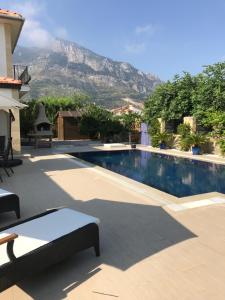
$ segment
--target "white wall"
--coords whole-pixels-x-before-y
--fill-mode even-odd
[[[12,52],[11,39],[11,26],[13,25],[0,23],[0,77],[13,77]],[[12,123],[12,132],[13,144],[13,148],[16,152],[20,152],[20,130],[19,109],[14,109],[13,113],[15,117],[15,122]],[[17,89],[0,88],[0,94],[18,100],[19,96]],[[4,135],[8,136],[8,132],[6,135],[8,124],[8,120],[6,120],[4,113],[0,113],[0,135]]]
[[[12,77],[13,73],[12,58],[11,37],[11,25],[7,24],[0,24],[0,76],[5,77]]]
[[[20,137],[20,127],[19,110],[17,109],[13,109],[12,111],[14,115],[15,119],[15,120],[12,124],[11,134],[13,139],[12,142],[14,151],[16,152],[20,152],[21,148]],[[18,91],[16,90],[9,89],[3,88],[1,89],[0,87],[0,94],[11,98],[18,99]],[[1,113],[0,118],[0,133],[3,131],[4,133],[7,128],[8,126],[8,120],[5,120]],[[0,135],[6,135],[4,134],[0,134]],[[2,131],[1,129],[2,126]]]

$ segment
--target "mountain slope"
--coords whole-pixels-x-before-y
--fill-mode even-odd
[[[35,98],[45,95],[66,95],[71,94],[75,91],[80,91],[90,95],[92,100],[108,107],[114,107],[122,104],[124,97],[130,97],[136,101],[140,101],[150,94],[154,88],[161,81],[153,75],[144,73],[138,70],[128,63],[114,61],[108,58],[97,54],[75,43],[57,39],[51,49],[31,48],[18,47],[14,54],[14,63],[29,65],[32,78],[31,84],[31,92],[30,97]]]

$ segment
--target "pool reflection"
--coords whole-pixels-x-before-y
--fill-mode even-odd
[[[73,154],[75,156],[95,164],[153,187],[178,197],[182,197],[187,196],[215,191],[225,193],[225,166],[211,163],[182,158],[161,154],[138,150],[110,151],[104,151],[80,153]]]

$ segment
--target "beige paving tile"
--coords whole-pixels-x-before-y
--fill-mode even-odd
[[[45,300],[75,299],[88,300],[92,299],[167,300],[196,300],[225,299],[225,287],[224,283],[225,273],[225,205],[221,204],[205,207],[195,208],[181,212],[173,212],[159,205],[151,196],[138,193],[114,182],[100,174],[94,173],[91,168],[82,168],[73,164],[63,155],[49,155],[45,154],[25,160],[24,165],[15,169],[15,175],[4,180],[2,187],[17,192],[21,199],[21,209],[23,219],[51,207],[66,206],[94,215],[101,219],[100,233],[102,253],[100,258],[96,258],[91,249],[83,252],[64,262],[30,278],[26,279],[4,292],[0,294],[0,300],[25,300],[36,299]],[[14,214],[1,214],[0,226],[15,221]]]

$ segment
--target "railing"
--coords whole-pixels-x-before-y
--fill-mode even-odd
[[[28,66],[17,65],[13,65],[13,73],[14,79],[21,80],[22,84],[28,84],[31,79],[31,77],[28,70]]]

